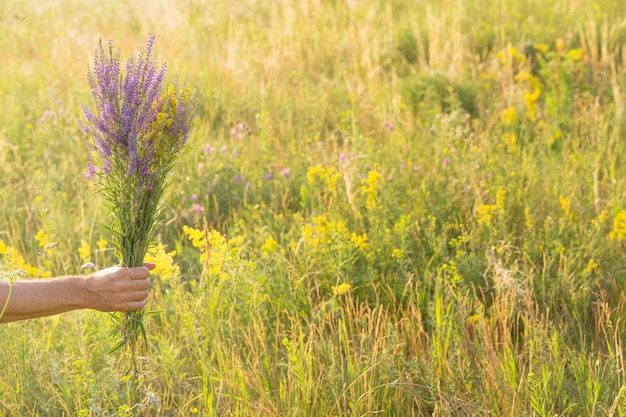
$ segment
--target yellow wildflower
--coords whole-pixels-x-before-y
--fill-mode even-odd
[[[261,247],[261,251],[266,252],[274,252],[277,250],[278,246],[277,241],[271,236],[269,236],[266,240],[266,241]]]
[[[506,190],[502,189],[498,189],[496,193],[496,207],[499,209],[504,210],[506,201],[506,194],[507,194]]]
[[[192,242],[192,244],[195,248],[203,250],[206,248],[206,239],[204,231],[192,228],[185,225],[183,227],[183,231],[188,237]]]
[[[617,214],[614,219],[613,226],[613,230],[608,237],[613,240],[622,241],[626,240],[626,210],[620,210]]]
[[[45,229],[39,229],[35,236],[35,240],[37,240],[38,244],[39,247],[43,247],[47,246],[50,242],[44,230]]]
[[[107,248],[108,244],[108,243],[105,239],[101,238],[96,243],[99,250],[103,250]]]
[[[160,277],[164,281],[165,281],[177,278],[180,274],[180,267],[175,263],[173,258],[176,254],[176,250],[167,252],[164,245],[159,243],[155,246],[149,248],[145,258],[146,261],[156,263],[156,268],[151,273]]]
[[[337,286],[334,286],[331,288],[335,296],[341,296],[349,292],[351,288],[351,284],[348,283],[344,283]]]
[[[582,61],[584,56],[583,50],[580,48],[576,48],[578,49],[573,49],[567,52],[566,55],[566,60],[570,62],[575,62]]]
[[[362,235],[358,235],[355,233],[351,233],[350,240],[355,246],[358,250],[362,252],[367,248],[368,244],[368,237],[366,233],[360,234]]]
[[[491,223],[493,219],[493,214],[497,207],[496,205],[480,205],[477,207],[478,217],[478,223],[481,224],[487,224],[487,225]]]
[[[80,257],[81,261],[81,262],[86,263],[91,261],[91,253],[90,255],[91,249],[90,244],[87,242],[83,241],[82,245],[78,248],[78,253]]]
[[[505,126],[509,126],[514,125],[517,121],[517,116],[515,107],[511,106],[501,112],[500,118],[503,125]]]
[[[584,270],[585,273],[590,273],[596,271],[599,266],[597,262],[592,258],[591,258],[588,263]]]
[[[0,255],[4,255],[7,254],[8,250],[7,246],[4,241],[0,240]]]
[[[534,221],[532,214],[529,207],[526,207],[525,210],[525,226],[529,229],[533,229],[535,224]]]

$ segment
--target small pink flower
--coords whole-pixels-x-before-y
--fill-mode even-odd
[[[283,168],[285,169],[281,170],[281,173],[287,180],[290,176],[290,169],[288,168]]]
[[[192,207],[192,208],[196,213],[200,214],[204,213],[204,209],[202,205],[198,204],[194,204]]]
[[[204,150],[207,154],[212,155],[216,152],[215,151],[214,147],[209,144],[205,144],[204,149]]]
[[[384,123],[384,127],[391,131],[394,131],[395,129],[395,125],[389,122],[385,121]]]
[[[444,158],[443,161],[443,165],[444,167],[448,167],[450,164],[450,160],[448,158]]]
[[[191,195],[191,200],[194,201],[198,201],[198,195],[194,193],[192,194]]]
[[[271,180],[273,177],[272,173],[267,173],[265,176],[266,180]]]

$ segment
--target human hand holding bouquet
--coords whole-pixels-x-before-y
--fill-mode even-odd
[[[166,64],[157,65],[152,54],[155,37],[151,33],[147,39],[146,48],[137,58],[130,58],[126,63],[126,74],[121,74],[120,51],[113,48],[113,43],[109,40],[107,52],[101,45],[96,52],[93,67],[87,74],[95,107],[82,106],[84,121],[80,129],[87,135],[88,165],[87,176],[94,179],[98,193],[111,213],[110,235],[122,268],[141,266],[150,241],[150,233],[158,222],[164,191],[168,184],[167,180],[182,147],[188,140],[195,116],[194,96],[190,86],[186,84],[179,89],[175,84],[164,89]],[[142,319],[143,310],[124,313],[119,329],[122,339],[112,350],[124,346],[129,347],[133,355],[140,334],[145,335]]]

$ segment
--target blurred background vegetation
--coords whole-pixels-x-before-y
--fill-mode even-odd
[[[148,346],[143,373],[133,386],[108,351],[110,317],[90,311],[0,326],[0,348],[6,364],[0,372],[0,409],[7,415],[231,415],[235,416],[626,415],[626,373],[623,353],[626,307],[624,118],[626,3],[616,0],[318,1],[64,1],[4,0],[0,5],[0,255],[2,269],[24,268],[35,279],[81,272],[80,265],[91,260],[99,269],[116,262],[106,236],[106,216],[86,175],[85,139],[77,128],[81,104],[91,103],[86,74],[98,41],[113,39],[125,59],[142,48],[148,33],[155,32],[158,58],[168,62],[169,81],[188,80],[197,91],[199,123],[175,170],[150,258],[159,263],[148,325]]]

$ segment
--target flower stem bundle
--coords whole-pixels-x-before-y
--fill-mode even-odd
[[[101,43],[96,51],[93,66],[88,75],[94,107],[82,106],[84,120],[80,128],[87,137],[87,176],[95,181],[97,192],[110,212],[111,222],[108,226],[116,253],[122,266],[130,267],[141,266],[150,242],[150,234],[158,222],[164,192],[168,184],[168,178],[180,151],[188,139],[194,121],[195,111],[193,92],[187,83],[180,88],[175,84],[165,88],[166,63],[156,64],[153,54],[154,35],[150,34],[147,40],[145,51],[127,61],[124,75],[121,68],[119,49],[115,50],[110,40],[106,51]],[[117,330],[121,333],[121,340],[112,350],[125,346],[130,348],[133,355],[140,335],[145,336],[142,319],[143,311],[124,313]]]

